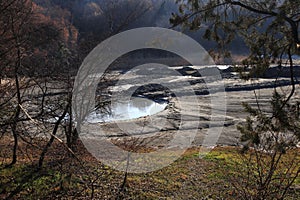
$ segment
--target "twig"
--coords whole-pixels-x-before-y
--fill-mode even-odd
[[[48,133],[53,137],[67,149],[77,160],[81,162],[81,161],[75,154],[72,149],[69,148],[62,140],[52,133],[50,132],[46,132]],[[40,128],[40,126],[37,121],[33,119],[23,106],[19,104],[19,106],[21,109],[30,120],[31,121],[39,128]]]

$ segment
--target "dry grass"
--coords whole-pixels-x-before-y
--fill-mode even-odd
[[[119,199],[222,199],[234,199],[238,198],[238,193],[231,181],[230,176],[238,173],[237,164],[243,162],[239,153],[239,148],[229,147],[217,147],[202,159],[199,158],[199,148],[188,149],[182,157],[172,164],[160,170],[154,172],[142,174],[128,174],[126,186],[124,191],[120,193],[120,187],[123,181],[124,173],[115,170],[103,165],[89,154],[80,142],[76,146],[75,152],[76,156],[79,160],[75,158],[59,143],[54,144],[47,155],[46,161],[43,169],[38,172],[34,172],[38,151],[35,147],[30,148],[25,144],[20,145],[19,152],[20,161],[14,167],[6,169],[1,168],[0,175],[0,198],[5,198],[14,193],[12,199]],[[9,160],[9,138],[1,138],[0,143],[1,147],[0,151],[2,167]],[[296,189],[292,191],[289,199],[295,199],[300,193],[300,191]],[[300,182],[298,178],[293,188],[299,188]],[[30,160],[26,154],[30,154]],[[28,148],[27,152],[23,149]]]

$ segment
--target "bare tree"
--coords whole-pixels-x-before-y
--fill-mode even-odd
[[[23,57],[25,53],[24,46],[27,41],[27,37],[23,35],[29,30],[27,25],[31,18],[32,11],[31,6],[31,2],[26,0],[20,1],[10,1],[5,3],[1,1],[2,5],[1,6],[3,9],[1,15],[1,24],[4,25],[2,32],[2,36],[3,40],[1,41],[2,45],[1,46],[3,51],[1,56],[2,60],[4,57],[4,62],[0,62],[5,65],[4,71],[8,71],[11,77],[14,82],[14,92],[10,94],[11,96],[9,97],[10,101],[15,101],[11,108],[12,108],[9,119],[8,123],[10,127],[14,140],[12,160],[8,166],[14,165],[17,161],[17,157],[18,139],[20,131],[18,127],[21,111],[20,107],[23,103],[22,94],[21,90],[23,86],[20,80],[20,73],[22,66]],[[11,45],[7,46],[3,45],[3,43],[8,43]],[[2,106],[5,106],[8,101],[5,101]]]

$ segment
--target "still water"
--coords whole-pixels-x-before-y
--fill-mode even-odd
[[[144,98],[131,98],[129,102],[117,102],[113,103],[110,107],[109,111],[105,113],[101,113],[97,111],[93,112],[88,116],[86,121],[89,123],[95,123],[108,122],[124,120],[134,119],[146,116],[153,115],[164,110],[167,106],[167,102],[162,103],[158,103],[154,101]]]

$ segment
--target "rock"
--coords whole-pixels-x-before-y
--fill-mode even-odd
[[[201,77],[201,75],[198,70],[195,69],[190,67],[183,67],[183,68],[176,70],[184,76],[188,76]]]

